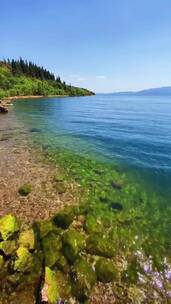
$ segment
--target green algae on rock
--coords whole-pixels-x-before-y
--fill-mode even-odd
[[[43,250],[45,258],[45,265],[49,267],[52,267],[57,261],[60,258],[61,254],[60,249],[61,251],[62,246],[61,237],[53,232],[49,232],[43,239],[42,242]]]
[[[85,247],[86,241],[85,243],[85,238],[84,234],[79,232],[75,229],[71,228],[65,232],[64,233],[62,237],[63,248],[63,252],[66,258],[71,262],[73,262],[77,257],[80,251],[84,249]]]
[[[1,254],[0,257],[0,272],[3,268],[4,264],[5,263],[4,258]]]
[[[31,193],[32,189],[32,186],[29,184],[25,184],[21,186],[18,191],[21,196],[26,196]]]
[[[30,230],[26,230],[20,233],[18,242],[20,246],[22,246],[28,248],[30,250],[34,250],[35,248],[35,237],[33,229],[28,229]]]
[[[65,208],[56,215],[53,219],[54,223],[59,227],[63,229],[67,229],[73,221],[74,219],[74,215],[73,208],[69,207],[68,207],[66,208]]]
[[[8,241],[4,241],[0,242],[0,251],[2,251],[5,256],[7,256],[12,255],[15,251],[17,247],[16,241],[14,240],[6,240]]]
[[[30,252],[24,247],[19,247],[16,252],[16,259],[15,259],[13,267],[14,271],[22,272],[25,273],[30,272],[33,266],[33,258]]]
[[[72,288],[73,292],[77,299],[78,299],[81,301],[83,301],[87,299],[92,288],[96,282],[97,281],[96,274],[93,269],[91,264],[84,259],[82,258],[80,258],[75,261],[75,262],[72,269],[72,275],[73,279]]]
[[[114,262],[110,260],[104,258],[100,258],[97,262],[95,266],[97,276],[98,280],[104,283],[106,283],[110,282],[114,280],[118,277],[118,271],[116,267],[114,266]]]
[[[59,292],[57,284],[57,280],[55,271],[52,271],[49,267],[45,267],[45,280],[43,288],[41,294],[42,292],[42,299],[44,302],[48,302],[50,304],[56,304],[57,302],[60,298]]]
[[[53,221],[54,220],[45,220],[37,223],[38,225],[39,235],[40,239],[42,239],[50,232],[54,232],[56,234],[60,234],[62,230],[61,228],[57,227]]]
[[[113,241],[112,243],[108,236],[101,234],[93,234],[95,235],[91,235],[87,240],[87,244],[86,249],[88,253],[95,255],[97,255],[108,258],[112,258],[116,253],[116,249],[114,246]]]
[[[4,216],[0,218],[0,234],[3,240],[6,240],[13,236],[15,233],[19,231],[19,223],[15,216],[9,214],[9,215]]]

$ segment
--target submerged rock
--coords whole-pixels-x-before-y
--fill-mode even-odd
[[[16,252],[16,259],[15,259],[13,267],[14,271],[26,273],[31,271],[33,264],[33,258],[30,252],[24,247],[19,247],[17,251]]]
[[[122,184],[118,182],[112,181],[111,184],[112,187],[117,190],[122,190]]]
[[[110,258],[114,256],[116,252],[115,253],[115,249],[114,245],[109,238],[109,237],[106,236],[101,234],[97,234],[95,235],[91,235],[87,240],[87,245],[86,250],[87,248],[88,253],[95,255],[97,255],[105,257]]]
[[[8,256],[15,252],[16,248],[16,241],[14,240],[6,240],[8,241],[4,241],[0,242],[0,251],[2,251],[4,255]]]
[[[90,263],[89,263],[84,259],[80,258],[74,263],[72,271],[73,283],[72,289],[75,296],[75,297],[81,301],[83,301],[87,299],[92,288],[96,282],[97,281],[96,274],[93,269]]]
[[[3,240],[7,240],[8,239],[12,236],[15,235],[13,234],[19,231],[19,224],[15,216],[11,215],[7,215],[1,218],[0,219],[0,234]]]
[[[0,107],[0,113],[8,113],[8,110],[7,106],[1,104]]]
[[[54,223],[59,227],[63,229],[67,229],[73,221],[74,219],[74,213],[72,208],[66,208],[64,209],[57,214],[53,219]]]
[[[39,221],[38,226],[40,239],[44,238],[49,232],[54,232],[56,234],[60,234],[62,230],[62,229],[56,226],[53,221],[49,220],[45,220],[40,222]]]
[[[116,268],[113,263],[113,261],[104,258],[100,258],[97,262],[95,267],[98,280],[104,283],[107,283],[112,281],[116,279],[117,277],[117,272]]]
[[[42,302],[45,303],[52,304],[56,304],[57,302],[60,298],[59,292],[57,284],[57,280],[56,273],[49,268],[50,267],[45,267],[45,280],[43,288],[41,292],[42,298]]]
[[[103,226],[102,221],[100,217],[96,217],[93,215],[88,215],[86,218],[85,225],[84,223],[84,228],[86,232],[91,234],[92,233],[101,232],[103,230]]]
[[[114,202],[110,204],[110,208],[117,211],[122,211],[123,209],[123,207],[121,203],[117,202]]]
[[[71,262],[73,262],[77,257],[80,251],[85,248],[85,236],[81,233],[77,231],[78,230],[72,228],[64,233],[62,237],[63,247],[63,251],[66,258]]]
[[[49,233],[44,237],[42,241],[43,250],[45,258],[45,265],[49,267],[52,267],[57,261],[60,258],[61,254],[60,249],[61,251],[62,246],[61,237],[52,232]]]
[[[29,184],[25,184],[21,186],[18,191],[21,196],[26,196],[31,193],[32,189],[32,186]]]
[[[20,233],[19,239],[18,241],[19,245],[27,248],[30,250],[33,250],[35,247],[35,237],[33,229],[29,229],[29,230],[24,231]]]

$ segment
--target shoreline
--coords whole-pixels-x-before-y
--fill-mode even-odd
[[[149,214],[147,197],[137,189],[135,184],[130,184],[124,174],[113,167],[94,160],[79,156],[64,149],[52,149],[47,142],[40,142],[34,147],[26,140],[29,134],[24,132],[21,127],[21,133],[14,133],[18,126],[8,125],[8,117],[3,117],[6,121],[2,141],[0,162],[2,175],[0,184],[2,188],[0,202],[3,209],[9,207],[4,214],[25,215],[18,218],[22,220],[21,228],[9,238],[9,242],[14,241],[18,244],[4,262],[6,266],[13,267],[13,262],[18,260],[18,249],[22,245],[27,251],[27,259],[17,273],[12,267],[13,276],[7,272],[7,278],[3,273],[2,281],[5,287],[10,277],[15,287],[11,284],[11,288],[15,293],[2,292],[3,304],[12,302],[14,297],[24,304],[31,304],[35,301],[28,299],[38,293],[38,288],[33,278],[31,282],[33,289],[28,289],[28,281],[35,276],[41,284],[39,298],[47,302],[48,297],[47,290],[52,287],[56,297],[55,304],[59,294],[64,301],[71,297],[73,302],[67,303],[82,303],[82,297],[88,299],[91,304],[114,304],[129,303],[130,296],[135,301],[144,297],[143,302],[148,304],[148,299],[153,301],[157,295],[160,302],[167,297],[167,293],[156,285],[154,290],[154,279],[159,280],[159,273],[156,265],[152,266],[153,260],[144,254],[150,252],[157,259],[159,252],[158,243],[155,244],[156,235],[160,238],[159,223]],[[29,251],[27,243],[20,243],[23,232],[30,233],[30,228],[35,238],[38,234],[37,245]],[[25,197],[19,196],[18,189],[26,182],[32,185],[32,192]],[[35,260],[40,267],[36,274],[30,260]],[[66,200],[66,192],[69,194],[69,204],[61,204],[61,197]],[[69,285],[69,292],[65,290],[75,274],[74,287]],[[58,276],[58,293],[53,285]],[[138,270],[140,272],[144,282],[139,283]],[[47,271],[53,281],[47,281]],[[163,254],[157,263],[162,264]],[[163,222],[168,220],[163,213]],[[156,245],[157,251],[152,246],[151,242]],[[76,204],[71,203],[76,196]],[[27,219],[32,219],[28,227]],[[151,270],[146,273],[143,267]],[[43,257],[43,262],[39,259],[39,255]],[[29,238],[29,246],[33,246],[31,242]],[[37,151],[35,156],[33,148]],[[1,213],[0,220],[4,218]],[[152,227],[156,227],[154,232]],[[61,279],[63,283],[60,287]]]

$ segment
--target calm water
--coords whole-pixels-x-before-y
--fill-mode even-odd
[[[107,162],[116,162],[125,170],[131,174],[137,180],[144,184],[147,190],[156,192],[167,198],[168,204],[171,191],[170,183],[171,177],[171,97],[121,97],[109,95],[97,95],[92,97],[66,98],[46,98],[37,100],[19,101],[14,104],[14,113],[18,119],[36,140],[53,145],[65,147],[74,151],[91,157],[95,157]]]

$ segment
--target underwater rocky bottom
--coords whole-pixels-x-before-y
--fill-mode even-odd
[[[32,226],[27,228],[12,215],[0,216],[0,304],[8,303],[15,304],[47,303],[51,304],[66,303],[169,303],[171,295],[171,286],[170,235],[170,209],[160,203],[156,197],[150,197],[136,185],[129,182],[126,176],[115,166],[108,165],[60,150],[48,150],[48,147],[44,147],[46,158],[60,167],[61,174],[54,177],[59,188],[64,190],[66,184],[71,180],[78,182],[80,203],[76,206],[69,206],[64,208],[49,220],[36,222]],[[34,186],[25,185],[24,188],[19,189],[22,195],[28,195]]]

